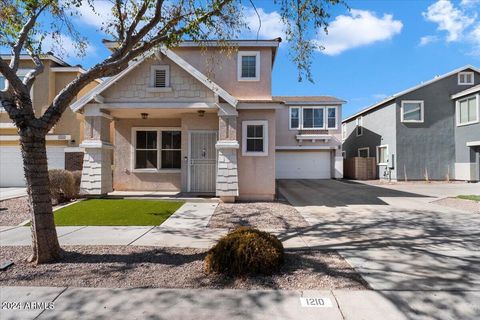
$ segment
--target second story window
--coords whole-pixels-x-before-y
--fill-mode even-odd
[[[306,129],[324,129],[324,108],[322,107],[308,108],[304,107],[303,110],[303,128]]]
[[[474,72],[459,72],[458,75],[458,84],[461,85],[473,85],[474,83]]]
[[[402,101],[401,104],[401,122],[407,123],[406,122],[420,123],[424,122],[424,102],[422,101]]]
[[[361,117],[356,118],[356,136],[362,136],[363,134],[363,117],[359,116]]]
[[[457,126],[470,124],[479,122],[480,105],[479,107],[478,96],[477,96],[473,96],[462,99],[457,102],[456,106],[456,110]]]
[[[336,117],[337,112],[337,108],[335,107],[328,107],[327,110],[327,129],[337,129],[337,115]]]
[[[260,52],[254,51],[240,51],[238,54],[238,71],[237,69],[238,75],[238,81],[260,81]]]
[[[301,108],[297,107],[291,107],[289,110],[290,121],[289,123],[290,129],[300,129],[300,112]]]
[[[170,73],[169,66],[167,65],[159,65],[155,66],[151,66],[151,87],[154,88],[169,88],[170,86]]]

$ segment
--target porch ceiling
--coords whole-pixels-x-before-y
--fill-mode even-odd
[[[201,109],[203,108],[195,109],[150,109],[118,109],[108,110],[110,115],[116,118],[141,118],[141,113],[148,113],[148,118],[177,118],[184,114],[197,114],[198,110],[202,110],[206,112],[204,113],[215,114],[219,111],[215,109]]]

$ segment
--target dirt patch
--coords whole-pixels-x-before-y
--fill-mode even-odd
[[[470,212],[479,213],[480,213],[480,202],[470,200],[455,198],[445,198],[443,199],[437,200],[432,202],[432,203],[457,209]]]
[[[4,259],[11,259],[16,263],[5,271],[0,272],[0,286],[60,286],[126,288],[142,287],[161,288],[203,288],[220,289],[224,288],[259,289],[364,289],[369,287],[361,277],[336,251],[287,251],[285,264],[279,273],[271,276],[261,276],[238,279],[227,277],[222,275],[205,273],[203,260],[207,250],[199,249],[183,249],[122,246],[67,246],[60,262],[32,267],[23,260],[30,252],[30,247],[0,247],[0,256]]]
[[[309,225],[296,209],[287,204],[272,202],[255,202],[253,203],[237,203],[227,204],[223,203],[219,204],[209,222],[208,226],[212,228],[228,228],[232,229],[238,226],[248,226],[265,229],[292,229],[308,227]]]
[[[0,201],[0,226],[14,226],[19,224],[31,218],[30,217],[28,202],[28,196],[16,198]]]

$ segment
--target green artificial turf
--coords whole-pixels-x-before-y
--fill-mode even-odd
[[[457,198],[469,200],[478,201],[480,202],[480,195],[461,195],[457,197]]]
[[[184,202],[176,201],[146,200],[108,199],[87,199],[55,211],[54,217],[56,226],[148,226],[159,225],[183,205]]]

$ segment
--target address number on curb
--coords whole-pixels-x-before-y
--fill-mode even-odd
[[[305,297],[304,297],[301,297],[300,299],[302,307],[332,307],[332,301],[328,298]]]

